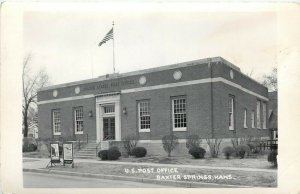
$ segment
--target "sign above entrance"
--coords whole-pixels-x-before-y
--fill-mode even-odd
[[[132,78],[132,80],[113,81],[112,82],[104,83],[100,83],[92,85],[88,85],[83,87],[83,91],[89,91],[93,90],[106,89],[119,87],[124,86],[131,85],[135,84],[135,82]]]

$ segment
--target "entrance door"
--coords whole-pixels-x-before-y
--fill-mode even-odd
[[[103,118],[103,140],[115,140],[115,117],[105,117],[107,118]]]

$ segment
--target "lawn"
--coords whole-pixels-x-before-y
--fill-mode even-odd
[[[277,171],[271,172],[267,172],[237,171],[215,169],[205,169],[185,168],[179,167],[181,168],[160,167],[148,166],[136,164],[137,165],[115,164],[91,163],[80,162],[82,163],[76,163],[74,168],[67,166],[60,166],[52,168],[54,169],[59,169],[63,171],[67,171],[84,173],[101,174],[108,175],[129,176],[134,177],[147,178],[159,180],[173,180],[182,181],[197,182],[214,183],[221,184],[238,185],[256,187],[277,187]]]
[[[191,156],[190,155],[182,156],[174,156],[170,157],[158,155],[154,156],[153,155],[151,156],[147,156],[142,158],[128,157],[121,157],[120,160],[116,160],[116,161],[125,162],[148,163],[152,163],[171,164],[177,164],[194,165],[198,166],[225,167],[230,167],[251,168],[268,169],[272,168],[271,164],[267,161],[267,155],[257,155],[257,158],[248,158],[242,159],[236,158],[232,158],[228,160],[223,157],[224,156],[219,156],[219,158],[210,158],[208,157],[204,159],[195,159]]]

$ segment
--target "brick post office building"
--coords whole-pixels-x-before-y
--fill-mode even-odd
[[[183,142],[190,135],[197,135],[201,138],[218,138],[229,139],[235,137],[266,137],[270,134],[267,128],[267,115],[268,89],[259,83],[242,73],[239,68],[220,57],[215,57],[176,64],[172,65],[120,74],[111,74],[92,79],[57,85],[43,88],[38,93],[38,111],[39,137],[56,139],[60,137],[67,138],[78,138],[88,136],[90,141],[99,142],[107,140],[114,141],[120,141],[124,137],[134,134],[139,138],[140,142],[148,145],[161,142],[162,136],[173,133]]]

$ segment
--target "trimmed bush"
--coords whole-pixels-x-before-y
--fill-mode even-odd
[[[172,156],[171,155],[171,153],[177,146],[179,144],[177,136],[176,136],[172,134],[168,135],[163,136],[162,141],[163,146],[164,150],[168,153],[168,157]]]
[[[112,149],[114,150],[108,150],[107,157],[108,160],[117,160],[121,155],[120,151],[118,150]]]
[[[100,160],[107,160],[108,158],[108,150],[102,150],[98,152],[98,157],[102,159]]]
[[[245,155],[250,153],[250,149],[248,145],[238,145],[236,149],[236,155],[241,158],[241,159],[245,157]]]
[[[188,150],[189,149],[190,149],[194,147],[200,147],[201,140],[200,139],[198,135],[189,135],[187,138],[186,146]]]
[[[134,149],[133,147],[132,154],[133,155],[136,157],[145,157],[147,153],[147,152],[146,148],[142,147],[135,147]]]
[[[226,159],[230,159],[230,157],[234,152],[235,154],[235,149],[233,147],[229,146],[225,147],[224,147],[222,151],[223,154],[224,152],[224,157],[225,155]]]
[[[268,158],[268,162],[272,163],[274,167],[277,167],[278,163],[277,165],[277,158],[278,152],[275,150],[273,150],[270,154],[269,152]]]
[[[121,155],[120,151],[116,149],[110,149],[108,150],[102,150],[98,152],[98,157],[102,158],[100,159],[103,160],[117,160]]]
[[[206,152],[206,150],[201,147],[193,147],[189,150],[189,154],[191,154],[195,159],[199,159],[200,157],[200,159],[204,158],[204,156]]]

